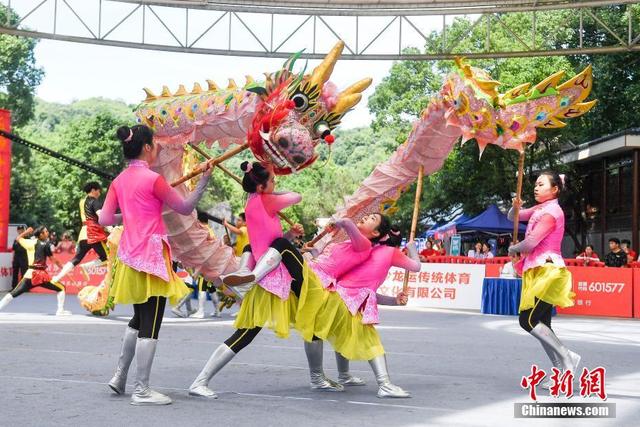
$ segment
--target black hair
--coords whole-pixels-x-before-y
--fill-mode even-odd
[[[245,223],[246,221],[246,216],[244,212],[243,212],[239,214],[239,216]]]
[[[209,217],[209,216],[207,213],[203,211],[197,210],[197,220],[202,223],[208,223]]]
[[[558,189],[557,197],[559,197],[563,190],[565,185],[564,184],[563,180],[560,175],[556,172],[551,170],[545,170],[540,173],[539,176],[543,176],[541,175],[547,176],[549,180],[552,187],[557,187]]]
[[[400,228],[394,225],[393,227],[392,225],[388,234],[388,238],[382,242],[380,243],[387,246],[395,247],[399,247],[400,246],[402,241],[402,237]]]
[[[88,194],[90,192],[94,190],[100,190],[102,189],[101,185],[97,182],[96,181],[92,181],[86,183],[83,188],[83,191]]]
[[[144,145],[153,145],[153,131],[145,125],[136,125],[132,127],[122,126],[117,129],[117,138],[121,141],[123,150],[124,157],[127,159],[135,159],[139,157],[142,151]]]
[[[22,225],[18,225],[17,227],[17,231],[22,230],[24,231],[26,228],[26,226]]]
[[[619,239],[615,237],[609,239],[609,243],[613,242],[617,244],[617,245],[621,245],[619,244],[621,243]]]
[[[241,169],[244,173],[244,176],[242,180],[242,186],[244,191],[248,193],[256,193],[258,186],[265,186],[269,180],[270,172],[262,163],[258,162],[249,163],[247,160],[240,165]]]
[[[593,245],[589,244],[585,246],[585,251],[587,247],[588,248],[591,248],[593,251],[594,249]]]
[[[40,236],[42,233],[47,227],[43,225],[39,225],[34,231],[33,234],[38,240],[40,237]]]
[[[631,244],[630,240],[626,239],[622,239],[621,242],[623,244],[627,244],[629,247]]]
[[[376,230],[379,234],[378,236],[371,239],[370,238],[371,242],[376,243],[389,234],[391,230],[391,222],[389,218],[385,215],[378,213],[380,217],[380,222]]]

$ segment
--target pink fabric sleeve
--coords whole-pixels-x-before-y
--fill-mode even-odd
[[[421,269],[421,265],[420,261],[410,258],[405,255],[398,249],[396,249],[393,254],[392,261],[392,265],[396,267],[402,268],[414,272],[419,272]]]
[[[108,191],[103,205],[98,214],[99,218],[98,219],[99,224],[103,226],[109,226],[114,225],[119,223],[119,215],[116,215],[116,211],[118,208],[118,204],[117,195],[115,191],[111,185]]]
[[[346,218],[344,219],[340,219],[335,222],[336,226],[342,228],[347,234],[356,252],[360,252],[365,251],[370,249],[372,245],[370,240],[361,234],[359,230],[352,220]]]
[[[194,191],[184,198],[172,187],[167,183],[164,177],[160,176],[155,180],[153,190],[155,197],[156,197],[176,212],[182,215],[188,215],[193,211],[203,194],[210,177],[205,174],[200,180]]]
[[[556,222],[555,218],[549,214],[544,214],[531,232],[526,237],[523,241],[515,245],[509,247],[509,255],[517,252],[524,253],[529,253],[547,236],[554,230]]]
[[[521,208],[519,212],[519,222],[525,222],[529,220],[533,214],[535,210],[534,208]],[[507,216],[510,221],[514,221],[515,211],[513,207],[512,206],[509,211]]]
[[[301,195],[297,193],[293,192],[287,192],[285,193],[279,193],[263,194],[262,197],[263,204],[266,210],[270,215],[274,215],[286,208],[293,205],[299,203],[302,199]]]

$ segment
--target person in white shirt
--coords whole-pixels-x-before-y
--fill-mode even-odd
[[[516,271],[514,266],[520,259],[520,253],[516,253],[516,254],[510,257],[511,261],[507,263],[502,267],[500,275],[501,278],[505,278],[514,279],[519,277]]]

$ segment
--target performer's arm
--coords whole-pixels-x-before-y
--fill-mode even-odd
[[[528,221],[531,217],[535,210],[534,208],[529,208],[523,209],[521,208],[519,212],[519,222],[524,222]],[[514,207],[511,207],[509,211],[507,216],[510,221],[513,221],[515,216],[515,211]]]
[[[396,306],[401,305],[403,306],[407,304],[408,299],[405,293],[401,291],[396,297],[381,295],[383,294],[376,293],[376,299],[378,305],[385,305]]]
[[[211,169],[209,169],[199,181],[194,191],[184,198],[173,188],[170,186],[162,176],[158,176],[154,184],[153,192],[156,197],[176,212],[182,215],[187,215],[192,212],[203,195],[211,175]]]
[[[288,207],[299,203],[302,199],[301,195],[297,193],[293,192],[288,192],[284,193],[278,193],[264,194],[262,195],[263,201],[264,206],[267,212],[271,215],[275,215],[280,211]]]
[[[335,222],[335,225],[343,229],[347,234],[355,250],[355,251],[359,252],[369,250],[371,247],[371,241],[361,234],[359,230],[352,220],[345,218],[344,219],[340,219]]]
[[[239,235],[243,234],[242,233],[242,232],[239,228],[232,225],[228,223],[226,219],[225,219],[223,223],[223,224],[228,230],[234,234]]]
[[[419,272],[421,269],[421,265],[417,251],[414,240],[407,244],[407,248],[409,256],[404,255],[398,248],[394,252],[392,260],[392,265],[396,267],[402,268],[414,272]]]
[[[523,253],[529,253],[547,236],[552,232],[555,227],[555,218],[549,214],[544,214],[529,235],[521,242],[515,245],[510,246],[508,251],[510,256],[518,252]]]
[[[118,224],[122,222],[122,218],[121,214],[115,214],[118,207],[118,202],[116,192],[110,187],[105,198],[105,201],[102,207],[98,213],[98,221],[100,225],[105,226],[114,225]]]

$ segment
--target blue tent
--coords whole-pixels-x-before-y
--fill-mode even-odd
[[[457,231],[478,231],[497,234],[508,234],[513,232],[513,222],[508,219],[506,215],[501,212],[496,205],[490,205],[485,211],[477,216],[456,225]],[[519,232],[524,233],[526,229],[526,225],[520,224],[519,227]]]
[[[437,233],[444,233],[449,230],[455,227],[460,223],[467,221],[470,217],[463,213],[451,221],[442,225],[435,225],[425,232],[426,237],[430,237],[435,235]]]

